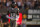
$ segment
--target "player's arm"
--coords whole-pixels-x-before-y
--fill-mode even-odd
[[[12,19],[12,17],[9,17],[7,14],[6,16],[7,18]]]

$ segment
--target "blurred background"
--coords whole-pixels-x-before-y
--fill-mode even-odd
[[[40,27],[40,0],[0,0],[0,27]],[[21,24],[18,24],[16,23],[16,20],[18,20],[18,17],[19,17],[19,13],[22,13],[22,19],[20,21],[22,21]],[[6,17],[8,15],[10,14],[10,20],[9,17],[8,18]],[[13,19],[11,19],[12,17]],[[5,15],[6,15],[6,16]],[[17,17],[17,18],[16,18]]]

